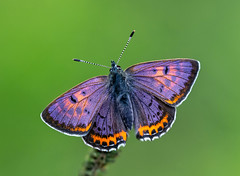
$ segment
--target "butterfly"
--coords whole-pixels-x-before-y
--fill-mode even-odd
[[[200,62],[192,59],[176,59],[160,60],[141,63],[131,66],[124,71],[117,64],[127,46],[135,31],[133,31],[130,36],[128,41],[117,62],[111,61],[110,72],[108,76],[100,76],[92,78],[74,87],[57,98],[47,106],[41,114],[41,118],[47,125],[56,130],[67,135],[82,137],[84,143],[98,150],[108,152],[113,150],[117,150],[120,146],[125,146],[129,132],[133,127],[136,132],[136,138],[142,141],[153,140],[158,138],[165,134],[172,126],[176,118],[176,107],[180,105],[187,97],[191,90],[198,75],[200,67]],[[86,61],[75,59],[75,61],[86,62]]]

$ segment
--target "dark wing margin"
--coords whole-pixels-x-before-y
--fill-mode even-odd
[[[41,118],[47,125],[56,130],[67,135],[76,136],[83,136],[87,134],[91,128],[92,124],[93,118],[107,96],[108,94],[106,86],[107,80],[107,76],[98,76],[100,77],[95,77],[84,82],[76,86],[63,94],[57,98],[47,106],[41,114]]]
[[[176,109],[165,104],[160,100],[156,97],[142,90],[137,89],[133,91],[132,96],[132,101],[135,119],[134,117],[134,127],[136,131],[136,137],[142,141],[153,140],[160,137],[166,133],[172,126],[175,120],[176,116]]]
[[[104,102],[96,115],[95,119],[94,117],[93,125],[90,131],[87,135],[82,138],[85,144],[86,144],[98,150],[107,152],[115,150],[122,146],[125,146],[128,134],[123,122],[118,112],[118,110],[114,100],[110,95],[107,100]]]
[[[196,60],[190,59],[171,59],[165,60],[155,61],[137,64],[130,67],[126,69],[126,73],[132,78],[132,86],[143,89],[148,92],[154,95],[167,104],[174,107],[179,105],[186,99],[192,88],[198,75],[200,67],[200,62]]]

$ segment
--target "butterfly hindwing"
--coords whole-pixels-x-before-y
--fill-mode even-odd
[[[141,63],[130,67],[126,69],[126,73],[130,75],[133,81],[131,83],[134,87],[143,89],[148,92],[154,95],[160,99],[165,103],[171,106],[176,106],[180,104],[187,96],[191,90],[192,87],[197,77],[200,66],[199,62],[195,60],[189,59],[169,59],[171,60],[166,60],[149,62]]]
[[[116,107],[116,102],[110,95],[107,100],[103,103],[101,107],[97,113],[95,118],[94,119],[92,128],[89,133],[85,136],[83,138],[84,142],[88,145],[94,148],[98,149],[102,151],[109,151],[116,150],[121,146],[125,146],[125,145],[127,138],[127,131]]]
[[[160,137],[164,134],[170,129],[173,124],[175,120],[175,111],[176,111],[174,107],[171,107],[165,104],[160,100],[156,97],[140,89],[135,89],[132,94],[132,100],[134,113],[136,118],[135,117],[134,123],[134,127],[136,131],[136,137],[142,141],[147,140],[153,140]]]
[[[107,76],[100,76],[88,80],[82,83],[71,89],[57,98],[45,108],[41,115],[43,121],[51,127],[56,130],[68,135],[83,136],[87,134],[91,127],[93,118],[100,107],[102,103],[106,98],[108,94],[107,89],[106,91]]]

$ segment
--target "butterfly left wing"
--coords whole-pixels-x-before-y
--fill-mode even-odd
[[[179,105],[182,101],[186,99],[187,95],[189,94],[194,83],[196,79],[200,68],[200,64],[198,61],[191,59],[171,59],[169,60],[164,60],[148,62],[142,63],[129,67],[126,71],[130,78],[130,83],[132,87],[143,89],[148,92],[154,95],[167,104],[174,107]]]
[[[136,131],[136,137],[141,140],[144,141],[149,140],[153,140],[160,137],[168,131],[172,126],[174,122],[176,117],[175,118],[176,109],[165,104],[163,102],[153,95],[147,92],[142,89],[133,89],[131,97],[132,101],[134,114],[135,118],[134,119],[134,127]]]
[[[45,110],[41,113],[41,117],[44,122],[52,128],[58,131],[68,135],[78,136],[82,136],[86,135],[89,131],[92,125],[93,118],[100,107],[102,103],[106,98],[108,96],[108,92],[106,87],[107,81],[107,76],[100,76],[88,80],[76,86],[57,98],[45,108]]]
[[[113,97],[109,96],[107,100],[103,103],[101,107],[97,113],[95,118],[94,119],[92,128],[89,133],[85,136],[83,137],[83,141],[88,145],[99,150],[104,151],[109,151],[116,150],[121,146],[125,146],[127,138],[127,131],[125,126],[124,125],[117,108],[116,103],[116,102]]]

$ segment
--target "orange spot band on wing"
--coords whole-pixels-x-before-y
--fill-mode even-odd
[[[96,142],[97,140],[100,141],[100,145],[102,145],[103,142],[106,142],[108,147],[110,145],[110,141],[114,142],[115,146],[117,143],[117,139],[118,137],[122,137],[125,142],[127,139],[127,134],[126,132],[122,130],[121,132],[114,134],[114,136],[109,136],[106,138],[102,137],[97,135],[91,134],[92,139],[93,137],[93,142]]]
[[[165,100],[167,103],[172,104],[176,103],[182,96],[183,98],[184,93],[181,94],[176,96],[175,96],[173,100]]]
[[[80,127],[70,128],[71,131],[79,131],[83,132],[88,131],[91,126],[92,122],[90,123],[89,124],[86,128]]]
[[[155,130],[157,134],[158,132],[159,127],[162,127],[163,130],[164,126],[163,123],[166,122],[164,123],[168,123],[167,117],[168,119],[168,114],[166,114],[161,121],[154,125],[148,126],[141,126],[141,124],[138,130],[138,131],[141,137],[142,136],[144,135],[144,132],[148,131],[150,136],[151,134],[152,136],[152,131]]]

